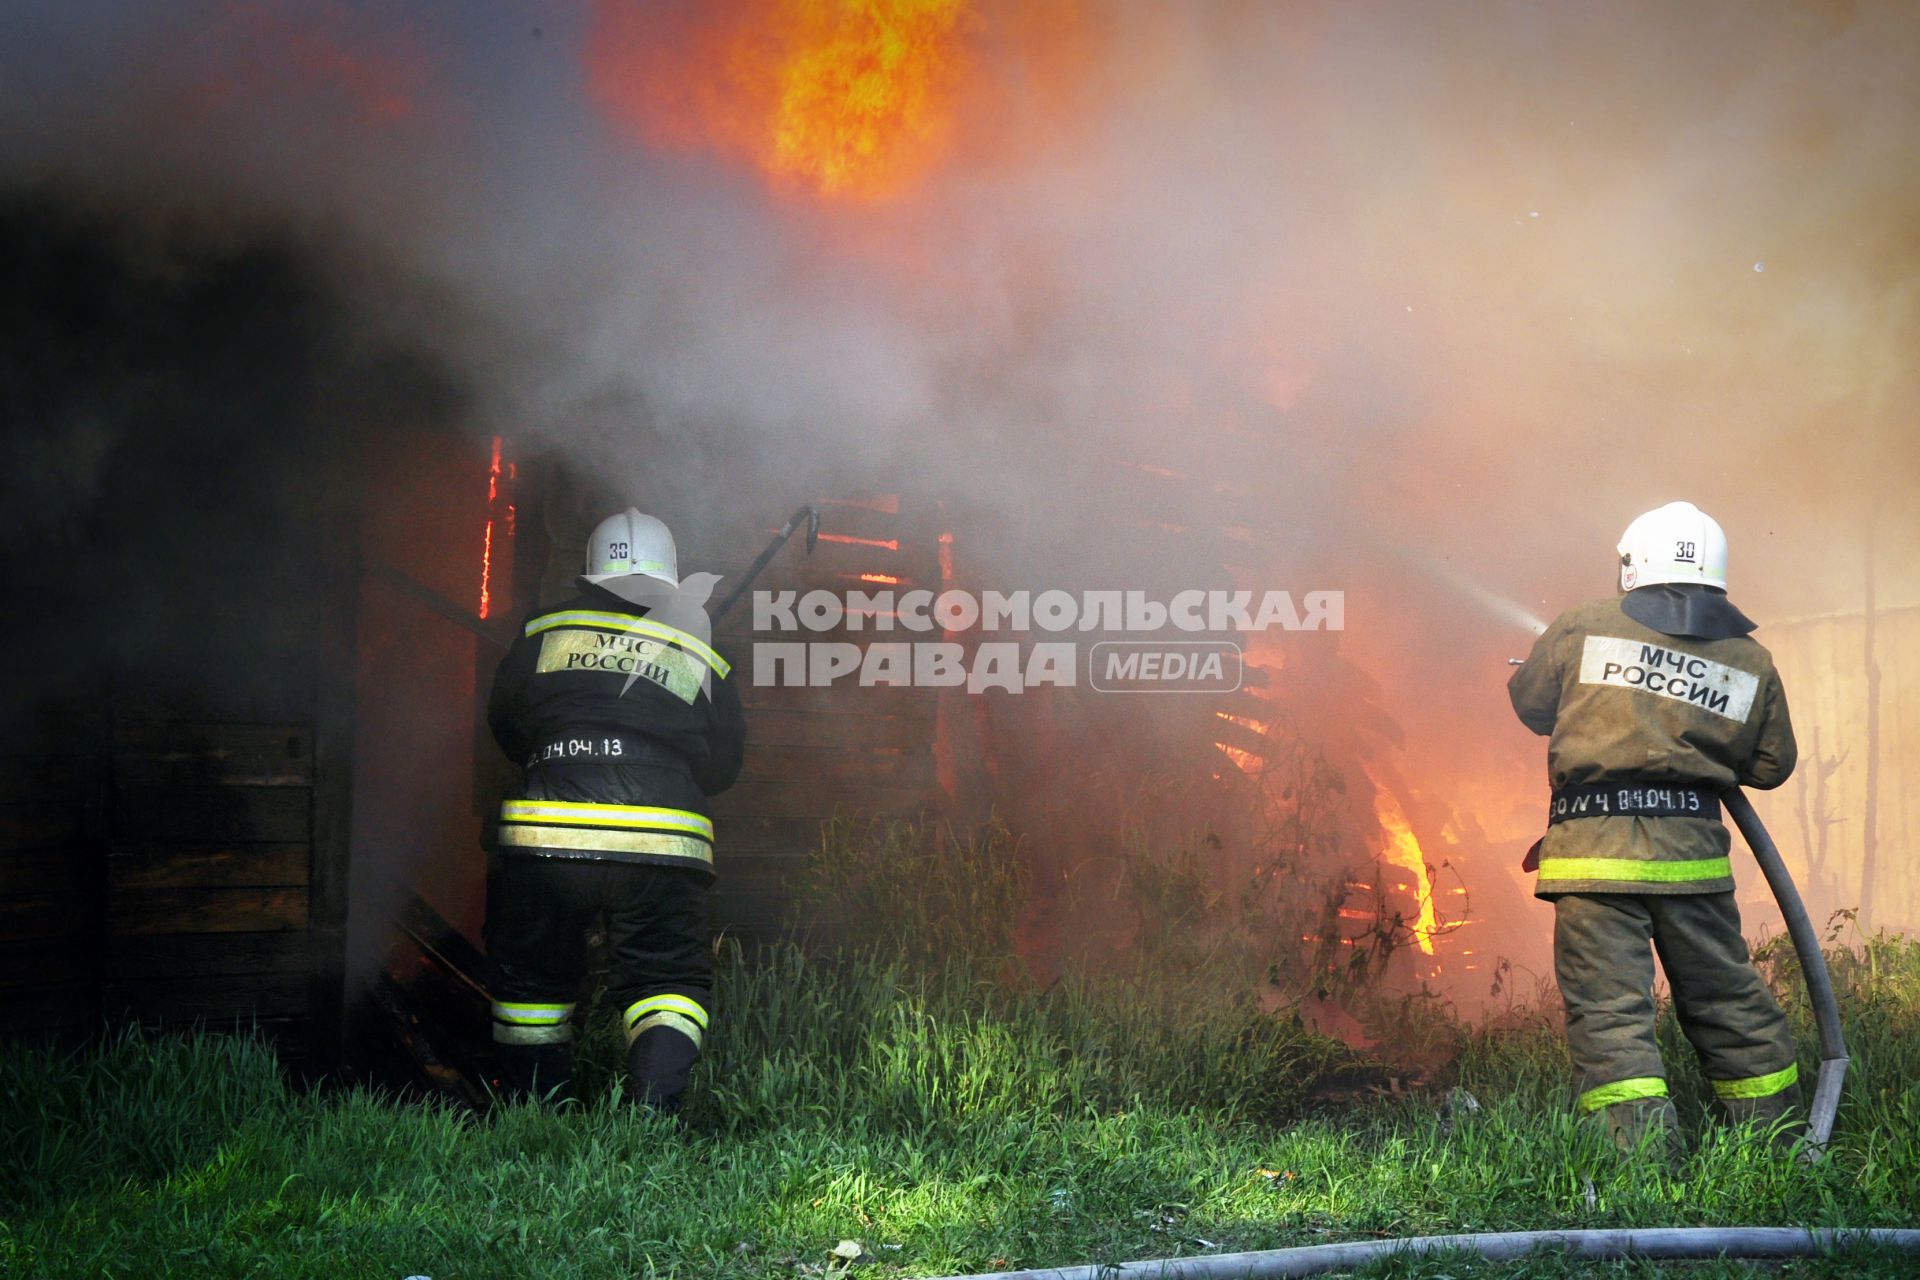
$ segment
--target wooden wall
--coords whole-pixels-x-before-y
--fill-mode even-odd
[[[150,1023],[254,1024],[297,1046],[310,1028],[311,907],[314,807],[314,735],[310,723],[123,721],[113,726],[111,752],[112,801],[106,828],[105,907],[100,1002],[108,1021],[129,1018]]]
[[[128,1020],[154,1025],[256,1026],[274,1037],[294,1060],[324,1059],[337,1031],[337,955],[344,905],[328,886],[338,875],[326,866],[325,804],[316,805],[316,738],[311,722],[253,723],[216,720],[119,719],[88,740],[94,751],[74,751],[77,734],[68,726],[65,753],[13,754],[0,767],[0,1031],[79,1038]]]
[[[54,718],[60,726],[17,741],[0,760],[0,1033],[50,1033],[73,1039],[90,1031],[98,1019],[97,983],[101,912],[104,889],[102,857],[107,780],[103,755],[92,748],[98,736],[68,709]]]

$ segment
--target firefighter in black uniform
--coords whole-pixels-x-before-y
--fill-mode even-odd
[[[587,966],[586,930],[603,916],[611,955],[613,994],[623,1015],[633,1093],[640,1102],[667,1113],[677,1112],[711,1016],[712,963],[706,935],[714,834],[705,799],[732,786],[742,765],[744,718],[729,664],[710,645],[705,613],[681,591],[674,541],[665,524],[632,508],[600,522],[591,539],[578,595],[531,615],[495,677],[488,720],[501,749],[524,768],[524,784],[503,803],[488,888],[485,936],[494,967],[493,1037],[506,1096],[567,1096],[575,998]]]

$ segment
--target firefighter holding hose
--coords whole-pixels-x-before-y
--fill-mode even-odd
[[[713,829],[705,798],[731,787],[741,768],[746,726],[729,664],[711,645],[703,591],[682,587],[672,532],[659,520],[631,508],[602,520],[591,536],[578,595],[532,615],[498,670],[489,702],[489,724],[501,748],[524,769],[524,782],[502,807],[487,897],[485,936],[494,967],[493,1033],[504,1094],[565,1097],[569,1086],[574,1001],[587,968],[587,928],[603,918],[612,967],[612,991],[623,1018],[633,1096],[646,1106],[676,1114],[711,1017],[712,962],[707,942],[708,903],[713,877]]]
[[[1556,904],[1555,957],[1581,1111],[1599,1118],[1622,1148],[1652,1136],[1676,1137],[1664,1068],[1656,1044],[1652,946],[1665,970],[1680,1023],[1728,1117],[1772,1123],[1791,1116],[1799,1098],[1795,1048],[1782,1011],[1751,962],[1734,900],[1729,835],[1720,818],[1719,792],[1733,785],[1768,789],[1784,783],[1796,763],[1796,747],[1782,684],[1766,649],[1748,636],[1755,626],[1726,596],[1727,543],[1719,524],[1689,503],[1674,502],[1633,520],[1619,544],[1621,594],[1574,608],[1554,620],[1508,683],[1513,708],[1526,727],[1548,737],[1552,792],[1548,830],[1527,861],[1538,873],[1535,895]]]

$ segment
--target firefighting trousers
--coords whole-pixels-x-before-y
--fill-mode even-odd
[[[1592,1113],[1616,1104],[1666,1098],[1669,1086],[1655,1039],[1654,969],[1650,941],[1666,974],[1681,1028],[1698,1056],[1711,1087],[1731,1118],[1778,1119],[1798,1100],[1795,1048],[1782,1010],[1751,963],[1732,892],[1676,895],[1573,894],[1556,898],[1555,969],[1566,1010],[1568,1036],[1582,1111]]]
[[[610,992],[624,1022],[635,1098],[665,1111],[676,1111],[710,1019],[712,962],[706,939],[710,886],[706,876],[688,869],[509,854],[494,858],[489,874],[485,936],[493,967],[493,1037],[506,1093],[539,1095],[567,1091],[575,1002],[589,963],[587,933],[593,925],[604,920],[610,963]]]

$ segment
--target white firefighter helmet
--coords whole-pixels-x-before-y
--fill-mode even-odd
[[[630,507],[601,521],[593,532],[588,544],[583,578],[586,582],[597,585],[642,575],[675,588],[679,583],[675,542],[669,528],[660,520]]]
[[[1656,584],[1699,584],[1726,590],[1727,540],[1718,522],[1688,502],[1673,502],[1637,517],[1624,532],[1617,548],[1620,558],[1620,586],[1623,591]]]

